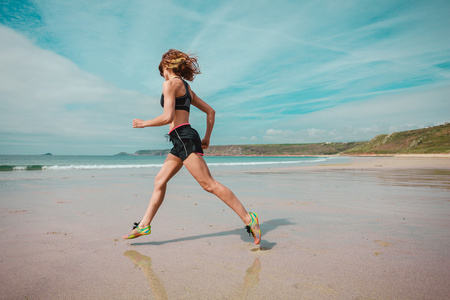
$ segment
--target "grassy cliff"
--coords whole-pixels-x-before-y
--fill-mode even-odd
[[[351,143],[325,143],[303,144],[270,144],[248,145],[213,146],[205,151],[206,155],[224,156],[235,155],[253,155],[257,156],[272,155],[296,155],[300,156],[305,155],[334,155],[362,144],[365,142],[353,142]]]
[[[343,154],[415,154],[450,153],[450,123],[445,123],[447,124],[432,127],[408,131],[398,132],[378,135],[370,141],[347,150],[343,151]]]
[[[294,144],[241,145],[217,146],[211,146],[205,153],[208,155],[297,155],[334,155],[338,154],[343,155],[384,154],[450,154],[450,123],[446,124],[432,127],[408,131],[398,132],[378,135],[368,142],[334,143]]]
[[[409,131],[397,132],[389,134],[382,134],[378,135],[368,142],[330,143],[298,144],[275,144],[241,145],[212,146],[204,152],[206,155],[217,156],[232,156],[247,155],[262,156],[291,155],[295,156],[312,155],[355,155],[374,154],[378,155],[401,154],[450,154],[450,123],[446,123],[442,125]],[[134,154],[120,153],[117,155],[167,155],[170,150],[139,150]]]

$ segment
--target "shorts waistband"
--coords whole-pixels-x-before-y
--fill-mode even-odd
[[[171,129],[168,134],[171,134],[174,130],[180,128],[180,127],[189,126],[190,128],[190,123],[183,123],[185,124],[181,124]]]

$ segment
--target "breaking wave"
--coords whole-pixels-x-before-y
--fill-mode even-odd
[[[0,165],[0,171],[32,171],[55,170],[98,170],[115,169],[158,168],[162,167],[163,163],[156,163],[154,164],[115,164],[107,165],[109,164],[75,165],[34,165],[22,166]],[[208,166],[219,166],[223,167],[232,166],[247,166],[270,165],[286,165],[312,163],[316,163],[326,161],[328,158],[317,158],[313,159],[291,160],[274,160],[252,161],[242,161],[220,162],[208,162]]]

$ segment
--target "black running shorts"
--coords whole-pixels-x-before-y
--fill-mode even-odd
[[[183,124],[172,129],[169,133],[170,140],[173,144],[173,148],[171,149],[170,153],[178,157],[183,161],[192,153],[196,153],[203,156],[203,150],[201,146],[201,140],[199,135],[197,131],[190,126],[190,124]]]

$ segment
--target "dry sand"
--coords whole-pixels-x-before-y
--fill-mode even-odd
[[[152,235],[124,242],[120,236],[129,232],[133,223],[141,217],[152,190],[154,170],[8,172],[0,175],[1,199],[0,213],[1,231],[1,256],[0,261],[1,299],[298,299],[450,299],[450,157],[377,157],[373,158],[351,158],[347,164],[294,168],[234,171],[230,170],[212,171],[215,177],[234,191],[248,209],[259,213],[263,238],[260,247],[252,244],[240,221],[223,203],[201,189],[184,169],[170,182],[166,199],[152,225]]]

